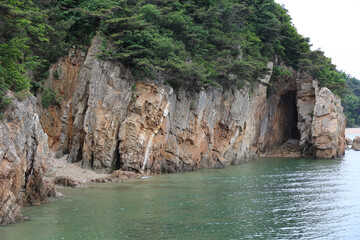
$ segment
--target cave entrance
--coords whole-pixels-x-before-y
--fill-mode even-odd
[[[296,102],[296,91],[289,91],[287,92],[281,96],[279,104],[280,115],[281,127],[281,141],[282,143],[288,140],[289,139],[300,139],[300,134],[297,126],[298,120],[298,114]]]

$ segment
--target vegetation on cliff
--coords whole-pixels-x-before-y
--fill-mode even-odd
[[[99,57],[120,62],[129,67],[137,77],[165,81],[176,88],[184,86],[194,90],[209,86],[221,86],[225,88],[238,88],[255,83],[268,72],[267,65],[269,61],[282,62],[298,71],[306,71],[319,80],[321,86],[326,86],[340,96],[344,91],[345,83],[343,74],[337,71],[329,58],[325,57],[323,52],[310,50],[309,39],[302,36],[296,31],[286,10],[272,0],[183,0],[75,0],[4,0],[0,5],[0,92],[6,89],[18,91],[30,88],[34,91],[46,91],[41,82],[46,76],[49,65],[68,52],[71,46],[84,47],[89,46],[92,37],[98,32],[103,35],[103,52]],[[286,73],[278,65],[274,74]],[[7,100],[0,97],[0,107]]]
[[[360,81],[357,79],[348,75],[349,76],[345,76],[346,84],[347,86],[346,93],[343,94],[342,104],[344,108],[344,114],[346,115],[347,121],[346,123],[347,127],[356,127],[360,126]]]

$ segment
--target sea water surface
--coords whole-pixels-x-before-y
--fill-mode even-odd
[[[347,151],[346,156],[340,159],[326,160],[264,158],[221,169],[205,169],[189,173],[161,175],[145,179],[121,183],[101,184],[92,184],[87,188],[62,188],[63,197],[54,199],[48,204],[32,207],[25,207],[22,214],[29,219],[20,223],[0,228],[0,239],[13,240],[32,239],[36,240],[45,239],[360,239],[360,152]]]

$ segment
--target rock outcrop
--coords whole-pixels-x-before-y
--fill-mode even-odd
[[[360,151],[360,137],[358,136],[356,136],[353,140],[352,144],[352,148],[357,151]]]
[[[194,94],[181,89],[176,91],[161,82],[147,81],[135,81],[131,72],[119,63],[102,60],[96,57],[100,50],[101,40],[96,36],[84,60],[75,55],[76,61],[69,58],[66,62],[76,62],[77,78],[71,80],[61,77],[57,80],[49,79],[49,85],[54,86],[53,81],[57,81],[57,89],[65,89],[68,83],[72,84],[72,94],[63,95],[63,101],[58,111],[62,114],[56,118],[61,120],[61,125],[53,135],[61,136],[53,139],[59,144],[57,157],[68,154],[68,162],[81,162],[83,167],[105,172],[111,172],[118,169],[146,174],[150,174],[187,171],[205,167],[215,168],[238,163],[262,155],[270,154],[289,139],[296,139],[291,146],[296,156],[327,158],[337,157],[343,154],[344,133],[345,122],[339,100],[326,88],[319,89],[317,81],[306,74],[300,74],[289,68],[291,75],[278,79],[273,79],[270,74],[250,88],[239,90],[224,91],[220,89],[207,89]],[[63,63],[61,72],[70,72]],[[44,127],[48,133],[49,124],[45,123]],[[52,116],[45,112],[42,116]],[[44,118],[45,122],[53,120]],[[328,110],[325,114],[323,107]],[[273,64],[269,63],[270,70]]]
[[[20,102],[9,93],[8,96],[12,98],[12,103],[0,122],[0,220],[0,224],[13,223],[21,218],[21,214],[20,209],[23,203],[28,203],[33,205],[37,205],[46,201],[48,197],[55,195],[54,182],[55,175],[52,155],[49,150],[47,136],[44,132],[40,124],[38,115],[35,113],[36,99],[32,97]]]
[[[332,158],[343,155],[345,151],[345,125],[346,120],[343,112],[343,108],[340,101],[330,90],[326,88],[322,88],[316,95],[316,103],[315,103],[313,120],[312,129],[312,136],[315,149],[315,156],[318,158]]]

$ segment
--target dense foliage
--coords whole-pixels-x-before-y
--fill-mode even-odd
[[[323,52],[310,50],[309,40],[297,33],[286,10],[272,0],[97,0],[3,0],[0,4],[0,94],[3,88],[18,91],[30,88],[34,91],[45,91],[45,103],[54,104],[55,93],[42,87],[41,80],[46,76],[49,64],[66,54],[70,46],[87,47],[93,36],[98,33],[102,35],[103,41],[102,58],[120,62],[129,67],[138,78],[149,78],[154,80],[165,81],[176,88],[184,86],[195,91],[202,87],[219,86],[226,88],[238,88],[255,83],[268,72],[267,63],[278,59],[296,70],[308,72],[318,79],[322,86],[327,86],[339,95],[343,94],[345,83],[343,74],[338,72],[329,59],[325,57]],[[36,81],[31,82],[27,74],[30,70]]]
[[[347,88],[347,92],[343,94],[342,104],[344,108],[344,112],[346,116],[347,120],[347,127],[356,127],[360,126],[360,81],[354,77],[348,76],[343,77],[346,81]]]

